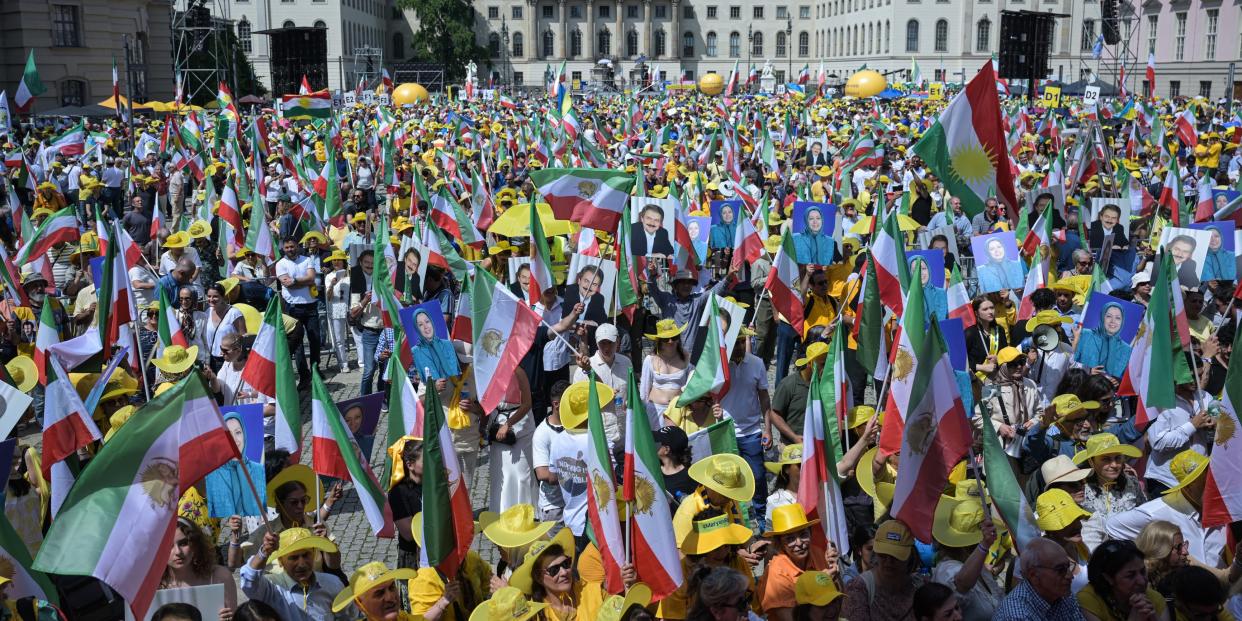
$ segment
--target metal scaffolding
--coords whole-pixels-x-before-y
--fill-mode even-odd
[[[233,27],[227,0],[173,0],[172,36],[174,47],[174,74],[182,80],[183,101],[190,102],[203,92],[214,98],[220,82],[227,84],[232,91],[236,92],[236,69],[234,65],[234,51],[228,44],[226,33],[231,32]]]

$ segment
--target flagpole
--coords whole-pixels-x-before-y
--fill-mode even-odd
[[[135,320],[129,321],[137,349],[138,359],[141,361],[144,357],[141,344],[141,339],[139,338],[140,328]],[[147,402],[151,400],[151,392],[147,376],[145,372],[145,368],[140,368],[136,370],[141,376],[144,390]]]

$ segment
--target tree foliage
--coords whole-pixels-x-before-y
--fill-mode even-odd
[[[478,14],[468,0],[396,0],[397,7],[414,11],[419,19],[419,28],[413,35],[411,44],[414,60],[441,64],[444,70],[446,82],[460,81],[465,78],[467,64],[473,60],[478,66],[483,67],[489,64],[487,49],[476,42],[474,28]]]

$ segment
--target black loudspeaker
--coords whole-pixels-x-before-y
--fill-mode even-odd
[[[999,74],[1000,78],[1028,80],[1033,76],[1041,79],[1049,73],[1048,62],[1052,32],[1055,22],[1052,14],[1023,11],[1002,11],[999,59]]]
[[[273,95],[278,98],[282,95],[298,92],[302,76],[306,75],[313,89],[326,88],[327,82],[326,29],[299,27],[271,31],[271,60]]]
[[[1117,0],[1101,0],[1100,6],[1101,10],[1102,31],[1105,43],[1112,45],[1116,45],[1120,40],[1120,34],[1118,26],[1118,7]]]

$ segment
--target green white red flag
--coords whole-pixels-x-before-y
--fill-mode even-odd
[[[1021,488],[1010,464],[1010,459],[1003,449],[989,413],[985,411],[982,416],[983,424],[982,434],[984,465],[988,493],[1011,533],[1019,555],[1024,550],[1029,542],[1041,535],[1030,503]]]
[[[595,376],[593,371],[589,380],[587,432],[590,436],[590,445],[586,455],[587,471],[588,513],[591,538],[601,553],[605,574],[605,589],[611,593],[620,593],[625,590],[620,568],[625,561],[622,556],[625,546],[621,531],[613,466],[606,436],[604,420],[601,412]],[[664,500],[658,497],[657,502]]]
[[[48,381],[45,391],[41,465],[44,478],[49,480],[53,465],[72,455],[79,449],[101,439],[101,435],[72,383],[54,355],[48,358]]]
[[[159,306],[157,324],[158,345],[156,353],[161,355],[165,348],[175,345],[185,348],[189,348],[189,342],[185,336],[176,313],[176,308],[168,298],[167,291],[160,286],[159,291]]]
[[[1159,268],[1156,272],[1151,297],[1143,321],[1133,345],[1133,352],[1118,388],[1118,396],[1137,396],[1134,425],[1140,429],[1156,419],[1161,409],[1172,408],[1176,405],[1174,371],[1174,344],[1171,327],[1172,319],[1169,308],[1171,276],[1175,277],[1171,256],[1162,253]]]
[[[387,365],[388,376],[390,380],[387,398],[388,408],[388,420],[385,446],[391,447],[407,435],[419,436],[422,432],[423,427],[424,409],[398,356],[390,356]],[[385,466],[380,480],[386,488],[390,483],[394,465],[389,454],[385,450]]]
[[[540,318],[507,288],[484,270],[476,270],[472,294],[472,308],[476,312],[473,321],[473,356],[474,384],[479,393],[479,402],[485,411],[491,411],[499,404],[511,382],[518,364],[532,346]]]
[[[820,520],[820,526],[812,530],[812,546],[819,550],[827,550],[827,542],[832,542],[841,554],[848,555],[850,550],[849,536],[837,464],[843,457],[838,416],[833,404],[838,396],[834,367],[825,366],[822,374],[817,369],[813,374],[806,404],[803,432],[803,449],[798,494],[798,501],[806,511],[808,518]],[[839,335],[834,338],[834,345],[838,346],[845,341]],[[840,352],[830,352],[829,358]]]
[[[714,295],[709,302],[705,344],[679,399],[683,403],[690,403],[709,393],[719,398],[728,392],[729,372],[727,348],[721,323],[719,308]]]
[[[549,204],[558,219],[574,221],[585,227],[609,231],[615,231],[629,199],[629,194],[635,182],[634,176],[624,171],[586,168],[549,168],[530,171],[530,177],[540,193]]]
[[[531,234],[530,253],[530,277],[527,295],[532,305],[538,303],[542,298],[543,292],[556,286],[552,268],[551,255],[546,236],[536,205],[535,199],[532,195],[530,203],[529,229]]]
[[[274,400],[275,410],[275,448],[288,450],[295,463],[299,459],[301,451],[302,428],[301,413],[291,354],[285,332],[279,296],[273,296],[266,308],[262,324],[242,373],[242,379],[258,392]]]
[[[1224,526],[1242,519],[1242,439],[1236,436],[1242,425],[1242,365],[1230,365],[1227,372],[1221,397],[1221,408],[1216,427],[1216,444],[1213,448],[1202,499],[1203,508],[1202,523],[1206,527]],[[1242,331],[1235,331],[1232,351],[1242,351]]]
[[[903,293],[909,280],[909,270],[905,255],[899,224],[897,210],[893,210],[886,216],[882,225],[876,229],[872,249],[871,258],[875,268],[876,283],[879,291],[881,304],[900,315],[903,309]]]
[[[803,334],[804,310],[802,295],[798,288],[799,275],[795,248],[790,230],[785,230],[782,235],[781,244],[772,263],[772,267],[767,278],[765,285],[769,292],[773,308],[783,316],[798,334]]]
[[[420,556],[422,566],[434,567],[444,576],[456,576],[464,563],[474,535],[474,523],[467,482],[453,444],[453,440],[437,390],[431,383],[425,391],[423,426],[419,431],[424,440],[422,448],[423,475],[422,486],[422,526]]]
[[[48,250],[54,246],[59,244],[79,241],[80,233],[76,215],[73,207],[67,207],[46,218],[18,251],[15,261],[19,266],[44,257]]]
[[[23,74],[15,94],[15,102],[19,113],[24,113],[28,111],[35,98],[45,93],[46,88],[41,81],[35,61],[33,47],[29,52],[24,68]]]
[[[33,597],[55,604],[59,603],[57,592],[49,577],[45,573],[32,569],[33,559],[25,543],[16,531],[6,515],[0,512],[0,565],[7,568],[5,577],[11,581],[6,593],[8,600],[16,600],[26,597]]]
[[[623,482],[625,499],[630,503],[629,515],[634,522],[632,529],[633,564],[639,579],[652,589],[653,601],[658,601],[677,590],[684,581],[680,556],[672,525],[672,515],[666,499],[666,489],[649,419],[639,388],[639,384],[631,368],[629,375],[625,430],[625,450]]]

